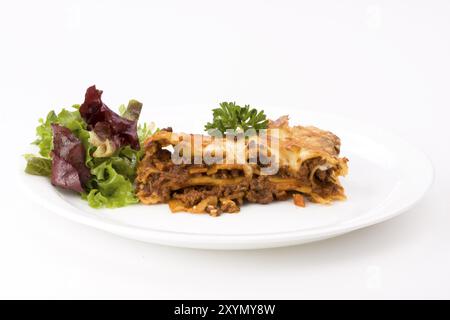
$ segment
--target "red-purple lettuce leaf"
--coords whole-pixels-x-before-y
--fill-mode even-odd
[[[101,100],[102,91],[96,89],[95,85],[88,88],[85,95],[85,100],[79,110],[82,117],[88,125],[88,129],[93,131],[102,139],[108,139],[114,143],[117,149],[128,145],[135,150],[139,150],[140,146],[137,131],[137,120],[131,120],[120,116],[107,107]]]
[[[88,182],[91,176],[90,171],[85,164],[86,152],[81,140],[76,137],[68,128],[56,124],[52,124],[53,140],[52,163],[52,168],[51,181],[53,185],[79,192],[85,191],[84,188]]]

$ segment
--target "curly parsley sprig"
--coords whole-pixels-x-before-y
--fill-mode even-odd
[[[269,121],[267,120],[263,110],[259,111],[254,108],[250,109],[249,104],[242,107],[233,102],[220,102],[220,108],[213,109],[213,122],[208,122],[205,126],[205,131],[208,131],[216,129],[225,134],[227,129],[232,129],[234,130],[241,129],[245,131],[249,129],[253,129],[258,130],[267,128]]]

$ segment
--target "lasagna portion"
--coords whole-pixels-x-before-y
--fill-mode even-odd
[[[237,139],[217,138],[209,136],[181,134],[173,133],[171,128],[161,130],[152,135],[145,143],[145,155],[138,168],[136,183],[137,195],[142,203],[147,204],[168,203],[172,212],[206,213],[215,216],[225,212],[236,213],[245,202],[267,204],[277,200],[292,199],[297,206],[305,206],[305,198],[313,202],[325,204],[346,198],[338,178],[347,174],[347,159],[339,157],[340,147],[340,139],[332,133],[313,127],[294,126],[290,128],[287,115],[270,122],[265,137],[258,136],[248,137],[243,140],[243,149],[237,162]],[[206,156],[214,156],[223,155],[221,160],[205,162]],[[182,156],[181,161],[174,161],[174,152]],[[234,162],[228,161],[231,154],[236,158]],[[272,163],[266,160],[271,159]]]

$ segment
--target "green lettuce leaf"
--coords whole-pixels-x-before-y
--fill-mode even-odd
[[[123,159],[118,158],[114,159],[111,158],[103,162],[91,170],[91,172],[95,177],[91,182],[92,188],[88,194],[85,197],[91,207],[98,208],[104,207],[111,208],[121,207],[126,205],[138,203],[138,199],[135,195],[133,183],[124,175],[117,173],[122,170],[128,171],[124,167]]]
[[[32,143],[39,147],[39,152],[41,156],[45,157],[49,157],[50,153],[53,148],[52,135],[52,131],[51,124],[56,122],[57,116],[54,111],[50,111],[47,116],[45,120],[41,118],[39,121],[40,125],[36,129],[36,134],[39,138]]]
[[[39,147],[39,154],[44,157],[49,158],[51,150],[53,149],[53,143],[52,124],[58,124],[71,130],[82,142],[85,147],[89,145],[88,141],[89,137],[89,133],[86,129],[86,125],[79,112],[79,105],[71,106],[76,110],[70,111],[64,109],[57,115],[54,110],[50,111],[45,119],[39,119],[40,124],[36,129],[37,140],[32,143]]]
[[[52,167],[52,163],[51,159],[39,157],[37,157],[33,155],[27,154],[28,155],[24,155],[24,156],[27,161],[27,165],[25,169],[25,172],[32,175],[45,176],[49,177],[51,174]]]

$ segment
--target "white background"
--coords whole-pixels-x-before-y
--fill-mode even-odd
[[[85,1],[2,1],[0,5],[0,122],[2,138],[0,200],[0,298],[193,298],[450,298],[450,170],[450,1],[359,1]],[[219,101],[232,100],[260,107],[267,105],[290,105],[337,113],[387,128],[412,141],[429,155],[436,169],[436,179],[429,193],[414,209],[390,221],[333,239],[301,246],[269,250],[230,252],[177,249],[127,240],[68,221],[35,205],[24,196],[17,183],[16,154],[33,139],[37,119],[51,109],[82,102],[84,90],[93,83],[103,90],[110,105],[118,105],[133,97],[144,101],[147,120],[159,108],[183,104],[216,105]]]

